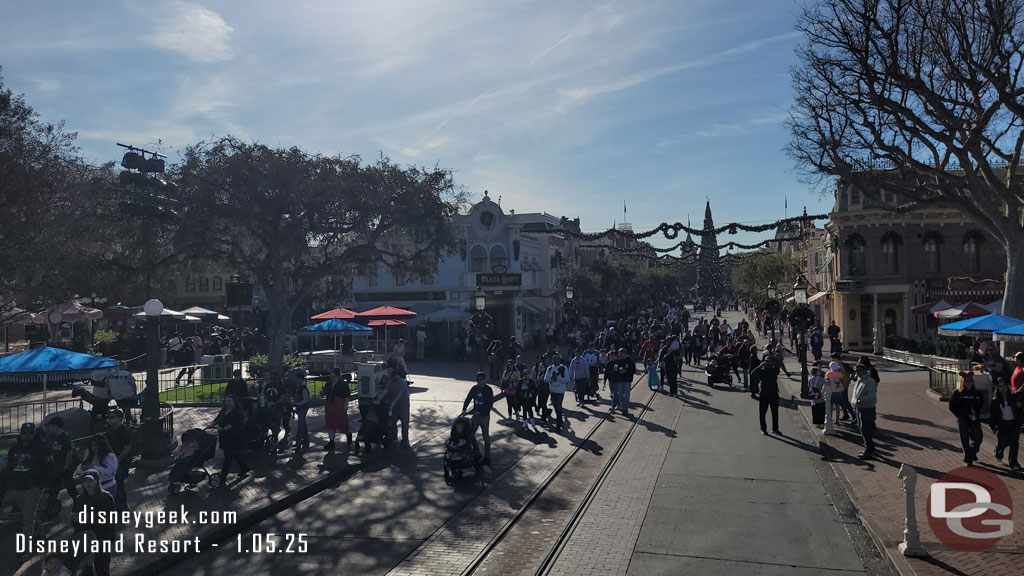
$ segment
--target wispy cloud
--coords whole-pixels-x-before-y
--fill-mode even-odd
[[[208,63],[230,60],[235,57],[229,40],[233,30],[217,12],[195,4],[172,2],[165,7],[163,16],[158,19],[158,29],[147,38],[153,46],[181,54],[195,62]]]
[[[704,128],[697,129],[691,132],[676,135],[660,139],[654,148],[658,150],[664,150],[686,142],[691,142],[696,140],[739,135],[760,129],[779,126],[788,116],[784,111],[755,117],[740,121],[734,122],[714,123]]]

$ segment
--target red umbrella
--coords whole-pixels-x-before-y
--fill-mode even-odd
[[[983,316],[990,314],[988,310],[982,306],[973,302],[970,302],[939,311],[933,313],[935,317],[941,319],[968,319]]]
[[[407,324],[403,321],[390,319],[380,319],[376,320],[372,320],[368,322],[368,326],[374,327],[379,326],[402,326]]]
[[[352,320],[356,318],[357,313],[348,309],[340,307],[312,316],[312,320],[327,320],[331,319]]]
[[[382,306],[364,312],[358,313],[357,317],[361,319],[383,320],[388,319],[396,320],[414,318],[417,314],[414,312],[390,306]]]

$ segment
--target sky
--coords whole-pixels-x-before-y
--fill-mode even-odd
[[[86,158],[97,163],[121,158],[116,141],[162,151],[174,162],[185,145],[227,134],[270,145],[375,159],[384,154],[397,163],[449,169],[475,202],[486,191],[506,209],[579,217],[584,231],[604,230],[625,217],[640,232],[665,221],[702,224],[705,200],[710,198],[715,222],[766,223],[801,211],[826,212],[832,205],[798,178],[793,161],[782,151],[789,138],[783,123],[792,100],[789,73],[800,36],[795,30],[799,4],[785,0],[639,0],[600,2],[533,0],[328,0],[190,2],[158,0],[150,2],[7,2],[0,5],[0,64],[6,87],[22,94],[46,121],[66,120]],[[718,239],[757,242],[766,236],[741,234]]]

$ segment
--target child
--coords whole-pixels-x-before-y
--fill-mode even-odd
[[[522,425],[526,430],[531,425],[535,432],[539,432],[535,422],[533,409],[536,402],[537,389],[534,379],[530,377],[524,364],[520,364],[519,368],[520,378],[516,395],[519,402],[522,408],[523,414]]]
[[[42,564],[43,568],[41,576],[71,576],[70,569],[66,567],[60,557],[52,553],[45,556]]]

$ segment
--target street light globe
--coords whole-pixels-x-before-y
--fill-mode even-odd
[[[143,309],[147,317],[157,317],[161,315],[164,309],[163,303],[157,299],[150,299],[143,305]]]
[[[776,295],[777,292],[775,286],[771,283],[770,282],[767,288],[767,294],[769,299],[774,299]]]
[[[483,288],[478,287],[474,295],[474,307],[478,312],[482,312],[485,308],[486,304],[486,298],[485,294],[482,289]]]
[[[794,293],[794,300],[796,304],[807,304],[807,285],[801,277],[794,285],[793,289]]]
[[[567,285],[565,293],[565,296],[567,300],[572,300],[574,296],[574,290],[572,286],[571,285]]]

